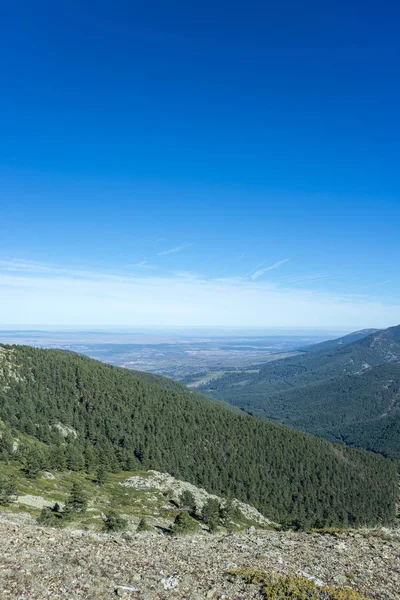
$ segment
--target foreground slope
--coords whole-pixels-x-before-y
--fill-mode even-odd
[[[356,590],[364,597],[379,600],[395,600],[400,588],[400,573],[393,565],[397,563],[400,550],[399,536],[387,533],[381,536],[376,532],[340,534],[336,536],[287,532],[260,531],[230,535],[170,537],[149,533],[121,536],[111,536],[64,530],[48,530],[26,523],[0,521],[1,554],[3,578],[0,582],[0,596],[7,598],[28,598],[32,600],[78,599],[107,600],[117,597],[118,589],[123,597],[150,600],[170,598],[198,600],[225,598],[243,600],[267,598],[260,585],[248,585],[241,576],[253,569],[259,574],[275,572],[284,575],[301,575],[344,590],[334,598],[345,600],[359,600]],[[309,594],[296,596],[288,593],[284,598],[309,598]],[[138,591],[125,593],[118,586],[126,586]],[[317,598],[332,598],[318,589],[322,592]]]
[[[380,457],[360,451],[343,448],[275,424],[234,411],[230,408],[186,391],[167,390],[164,379],[158,385],[156,377],[150,382],[133,372],[103,364],[81,356],[53,350],[3,346],[0,353],[0,418],[9,426],[42,442],[48,450],[47,458],[40,458],[49,467],[92,470],[103,460],[111,470],[132,470],[143,467],[170,473],[220,495],[232,494],[237,498],[253,505],[274,520],[297,520],[308,525],[347,523],[355,524],[391,522],[394,518],[396,494],[396,470],[394,464]]]

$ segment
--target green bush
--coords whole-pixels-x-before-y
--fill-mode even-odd
[[[178,535],[193,534],[199,531],[200,526],[196,520],[191,517],[187,511],[182,511],[184,512],[179,513],[175,519],[172,529],[173,533]]]
[[[0,476],[0,505],[4,505],[10,503],[17,494],[17,488],[14,477],[8,477]]]
[[[356,591],[349,588],[339,588],[328,586],[318,586],[312,581],[301,576],[290,574],[283,575],[272,573],[267,573],[248,568],[230,570],[229,575],[239,576],[243,578],[246,583],[260,586],[262,595],[266,600],[368,600]]]
[[[179,506],[182,508],[186,508],[188,509],[192,512],[194,512],[196,508],[196,501],[194,496],[193,493],[188,490],[184,490],[180,496],[179,499]]]
[[[112,532],[123,531],[127,529],[128,524],[127,520],[122,517],[114,510],[111,510],[106,513],[104,520],[104,529],[108,532]]]
[[[146,531],[150,531],[151,529],[150,525],[149,525],[144,517],[142,517],[139,522],[136,531],[139,532]]]
[[[59,510],[61,509],[57,503],[52,507],[43,507],[37,519],[38,524],[50,527],[63,527],[66,523],[63,512]]]

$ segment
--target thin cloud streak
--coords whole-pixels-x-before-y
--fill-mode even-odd
[[[77,270],[19,260],[0,262],[0,313],[4,325],[15,323],[79,326],[99,325],[122,326],[205,326],[284,327],[308,327],[312,328],[341,327],[345,329],[358,329],[369,326],[384,327],[400,321],[400,302],[396,299],[378,299],[369,295],[343,294],[296,287],[276,282],[233,278],[208,279],[192,273],[180,273],[159,275],[140,273],[121,274]]]
[[[158,266],[149,264],[148,260],[146,259],[142,259],[142,260],[136,263],[126,265],[127,268],[133,267],[134,268],[146,269],[151,270],[156,270],[160,268]]]
[[[167,255],[179,252],[183,250],[189,246],[191,244],[186,243],[179,246],[162,251],[157,254],[160,256]]]
[[[283,260],[282,260],[262,269],[256,270],[251,276],[251,280],[256,280],[262,276],[262,275],[271,270],[277,269],[278,268],[289,261],[290,259],[288,258]]]

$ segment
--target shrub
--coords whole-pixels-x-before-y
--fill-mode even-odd
[[[283,575],[272,573],[267,573],[252,569],[244,568],[230,571],[229,574],[242,577],[246,583],[260,585],[263,597],[269,600],[367,600],[356,591],[349,588],[339,588],[328,586],[318,586],[312,581],[301,576],[290,574]]]
[[[199,531],[199,525],[197,521],[190,516],[188,512],[184,511],[179,513],[175,519],[172,529],[173,533],[178,535],[193,534]]]
[[[146,531],[150,531],[151,529],[151,528],[144,517],[142,517],[139,522],[136,531],[139,532]]]
[[[112,532],[123,531],[127,529],[128,524],[127,520],[122,517],[114,510],[111,510],[106,513],[104,520],[104,527],[107,532]]]
[[[14,477],[6,477],[0,476],[0,505],[4,505],[10,503],[14,498],[17,494],[17,488]]]
[[[196,501],[194,496],[193,493],[188,490],[184,490],[180,496],[179,499],[179,506],[182,508],[186,508],[188,509],[192,512],[194,512],[196,508]]]
[[[61,512],[58,504],[57,503],[52,507],[43,507],[37,519],[38,524],[50,527],[61,527],[65,525],[65,521],[63,512]]]

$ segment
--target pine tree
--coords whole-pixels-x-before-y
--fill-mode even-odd
[[[241,515],[239,510],[233,503],[231,499],[227,499],[224,504],[224,505],[220,507],[220,518],[223,524],[228,530],[232,529],[233,522],[237,519],[239,519]]]
[[[120,516],[116,511],[111,509],[106,514],[104,520],[103,518],[104,523],[104,527],[107,532],[113,532],[122,531],[126,529],[128,524],[127,520]]]
[[[203,521],[208,527],[210,531],[215,531],[220,521],[220,508],[218,500],[211,498],[209,498],[203,507],[201,513],[201,517]]]
[[[9,430],[5,428],[0,434],[0,460],[8,461],[11,456],[13,452],[13,448],[14,444],[13,438]]]
[[[48,455],[48,468],[52,470],[56,470],[61,471],[66,468],[66,464],[65,453],[63,447],[59,445],[53,444],[49,446]]]
[[[65,509],[64,510],[67,515],[73,515],[79,513],[85,513],[87,508],[88,502],[87,497],[83,489],[82,485],[78,482],[74,482],[72,486],[70,494],[65,505]]]
[[[42,469],[44,460],[42,453],[35,447],[30,447],[25,455],[25,459],[24,470],[26,477],[33,479],[37,477],[39,473]]]
[[[107,478],[107,472],[105,467],[102,463],[98,466],[96,474],[96,480],[99,486],[103,485],[106,482]]]
[[[172,529],[173,533],[178,534],[191,534],[196,533],[199,529],[199,525],[197,521],[191,517],[187,511],[181,511],[176,517],[173,524]]]
[[[60,509],[59,505],[57,503],[52,507],[43,507],[37,519],[38,524],[50,527],[61,527],[66,524],[66,520],[69,520],[64,518],[64,513]]]
[[[5,477],[0,475],[0,505],[9,504],[13,499],[13,497],[17,495],[17,488],[14,477]]]
[[[195,512],[196,508],[196,501],[194,496],[193,493],[188,490],[184,490],[180,496],[179,499],[179,505],[181,508],[185,508],[190,510],[190,512]]]
[[[77,446],[77,445],[71,443],[67,445],[66,452],[66,460],[67,468],[73,471],[77,472],[82,470],[85,466],[83,454]]]

